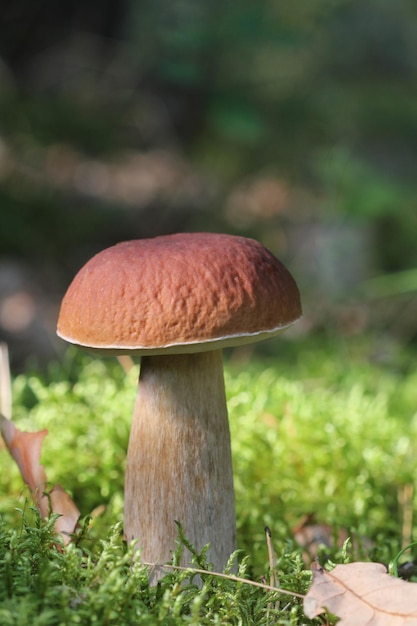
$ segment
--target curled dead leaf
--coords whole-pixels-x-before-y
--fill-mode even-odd
[[[61,535],[64,545],[69,542],[72,534],[75,530],[80,514],[78,509],[68,493],[66,493],[60,485],[55,485],[47,494],[47,479],[45,470],[40,461],[42,445],[48,431],[44,429],[37,432],[28,432],[22,431],[15,426],[13,422],[0,414],[0,430],[8,450],[18,466],[23,479],[27,485],[42,517],[47,517],[50,512],[60,515],[55,522],[55,531]]]
[[[12,421],[0,415],[0,427],[3,438],[10,453],[18,466],[24,482],[29,486],[31,493],[39,506],[47,481],[45,471],[43,467],[40,463],[41,451],[43,441],[48,431],[46,429],[36,432],[25,432],[18,429]]]
[[[68,493],[58,484],[56,484],[49,493],[48,496],[50,500],[50,507],[53,513],[61,515],[55,520],[55,529],[61,536],[65,545],[71,540],[71,535],[75,532],[80,515],[80,513],[74,502]]]

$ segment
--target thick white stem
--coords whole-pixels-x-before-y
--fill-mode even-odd
[[[178,531],[175,520],[181,523],[186,537],[199,551],[210,542],[208,557],[217,571],[222,570],[236,546],[235,511],[230,439],[224,385],[221,350],[202,353],[143,357],[128,452],[125,494],[125,535],[128,540],[137,539],[142,561],[154,563],[168,562],[175,547]],[[188,564],[190,555],[184,554],[182,565]]]

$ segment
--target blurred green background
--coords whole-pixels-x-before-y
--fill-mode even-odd
[[[290,267],[301,288],[304,304],[304,319],[293,332],[374,337],[380,353],[415,343],[417,336],[417,84],[417,6],[413,0],[301,0],[291,3],[275,0],[228,2],[213,0],[5,0],[0,16],[0,339],[9,343],[13,371],[47,363],[65,348],[54,336],[59,301],[73,275],[93,253],[120,240],[193,230],[222,231],[259,238]]]

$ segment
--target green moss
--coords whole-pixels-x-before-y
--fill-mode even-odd
[[[207,573],[200,573],[201,581],[196,582],[196,574],[174,568],[155,585],[149,585],[148,570],[134,554],[133,546],[128,549],[121,538],[121,525],[116,525],[108,531],[108,536],[97,544],[93,552],[88,549],[88,531],[84,528],[77,539],[65,548],[57,544],[53,531],[54,518],[43,522],[32,508],[21,512],[21,523],[19,528],[12,529],[3,523],[0,528],[0,620],[6,626],[15,626],[24,624],[47,625],[75,624],[117,626],[162,624],[168,626],[180,624],[206,625],[213,624],[285,624],[284,613],[272,608],[270,604],[277,601],[278,595],[236,580],[211,575],[203,554],[194,554],[194,562]],[[179,560],[181,549],[191,548],[183,538],[185,545],[180,541],[172,562]],[[246,576],[246,560],[239,567],[239,577]],[[299,610],[299,600],[295,600],[291,610]],[[288,580],[288,590],[294,581]]]
[[[398,497],[404,485],[414,484],[416,477],[417,415],[415,407],[415,373],[406,358],[389,367],[370,362],[368,348],[303,345],[302,352],[280,359],[267,357],[244,364],[235,357],[226,360],[226,383],[232,438],[237,510],[240,575],[253,580],[269,579],[264,527],[270,526],[277,558],[277,577],[284,588],[304,594],[311,578],[290,529],[305,514],[314,513],[318,522],[347,528],[349,532],[373,541],[372,551],[366,551],[362,540],[349,549],[349,558],[372,558],[388,562],[400,547],[403,509]],[[58,550],[50,521],[43,523],[26,503],[28,496],[16,467],[5,450],[0,455],[0,516],[0,623],[7,624],[290,624],[305,623],[299,600],[280,597],[279,609],[265,590],[231,580],[203,574],[200,584],[186,573],[172,569],[156,587],[149,586],[148,572],[125,545],[121,536],[125,459],[138,373],[136,366],[127,376],[117,362],[96,360],[70,352],[60,366],[53,366],[46,380],[35,374],[18,377],[14,382],[14,421],[21,430],[49,429],[44,443],[42,461],[51,484],[58,482],[71,493],[84,518],[91,517],[70,547]],[[337,563],[347,558],[339,546],[325,552]],[[209,568],[204,553],[193,557],[198,567]],[[180,534],[178,550],[192,548]]]

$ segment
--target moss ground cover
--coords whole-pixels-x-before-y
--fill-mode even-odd
[[[291,531],[304,514],[313,514],[319,524],[330,524],[336,530],[343,527],[360,541],[353,547],[327,549],[327,554],[336,562],[360,557],[389,561],[403,543],[404,517],[415,514],[413,487],[415,482],[417,449],[417,376],[410,355],[375,363],[370,345],[346,344],[329,345],[326,341],[295,345],[279,343],[277,356],[247,357],[246,353],[226,354],[226,382],[232,439],[237,511],[240,575],[255,580],[270,580],[264,527],[270,527],[277,559],[277,574],[281,587],[304,594],[311,576]],[[14,380],[14,421],[21,430],[49,429],[41,457],[51,484],[58,482],[71,493],[86,522],[76,541],[61,552],[51,536],[51,523],[43,524],[31,509],[21,478],[6,450],[0,450],[0,533],[1,623],[8,624],[158,624],[288,624],[311,623],[302,616],[299,599],[271,596],[264,590],[226,579],[203,575],[200,587],[184,572],[172,570],[157,587],[148,587],[146,569],[138,563],[132,568],[131,556],[121,534],[125,456],[138,369],[125,373],[117,362],[97,360],[69,352],[61,364],[52,366],[46,375],[28,374]],[[204,555],[195,555],[196,563],[206,568]],[[402,497],[407,486],[408,500]]]

